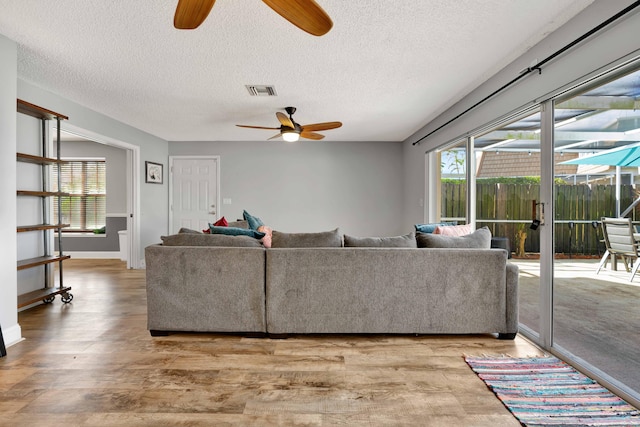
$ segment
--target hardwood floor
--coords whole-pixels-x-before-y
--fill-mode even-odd
[[[517,356],[544,354],[520,336],[513,341],[501,341],[492,336],[298,336],[280,340],[213,334],[181,334],[152,338],[146,328],[145,275],[144,270],[126,270],[124,263],[116,260],[71,260],[65,263],[65,284],[73,287],[74,302],[63,306],[58,297],[52,305],[39,306],[18,314],[25,340],[8,348],[8,355],[0,360],[0,426],[318,426],[322,425],[491,426],[519,426],[518,422],[465,364],[463,355],[506,354]]]

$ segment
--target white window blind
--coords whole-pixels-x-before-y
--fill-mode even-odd
[[[60,191],[70,195],[60,197],[60,207],[62,214],[62,223],[71,225],[61,231],[91,231],[105,227],[106,218],[106,169],[104,160],[74,160],[58,165],[52,165],[52,191],[58,191],[57,170],[59,166],[61,180]],[[54,218],[58,219],[58,198],[54,198]]]

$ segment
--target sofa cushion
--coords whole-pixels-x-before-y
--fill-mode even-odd
[[[207,246],[230,247],[262,247],[262,244],[254,238],[249,236],[235,236],[219,234],[187,233],[181,233],[162,237],[161,238],[164,246]]]
[[[249,236],[258,239],[264,238],[265,234],[256,230],[234,227],[222,227],[210,225],[211,234],[221,234],[235,236],[242,236],[240,235]]]
[[[445,226],[437,226],[433,232],[433,234],[439,234],[447,236],[462,236],[470,234],[474,231],[471,224],[463,224],[465,225]]]
[[[371,247],[394,248],[416,248],[417,246],[416,240],[414,232],[401,236],[387,237],[355,237],[344,234],[344,247]]]
[[[474,248],[489,249],[491,244],[491,231],[486,227],[482,227],[474,232],[464,236],[447,236],[439,234],[425,233],[418,233],[416,237],[418,248]]]
[[[342,236],[339,231],[339,227],[331,231],[312,233],[287,233],[274,230],[272,233],[272,248],[300,248],[323,247],[342,247],[343,243]]]
[[[438,223],[416,224],[414,225],[416,232],[427,233],[433,233],[438,226],[453,226],[457,224],[453,222],[442,222]]]

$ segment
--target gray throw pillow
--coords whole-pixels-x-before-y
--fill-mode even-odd
[[[491,245],[491,232],[487,227],[483,227],[470,234],[463,236],[446,236],[438,234],[418,233],[416,237],[418,248],[474,248],[489,249]]]
[[[204,246],[227,247],[263,247],[259,240],[249,236],[237,236],[217,234],[207,234],[201,233],[197,234],[193,233],[180,233],[168,236],[161,236],[162,241],[164,246]]]
[[[387,237],[355,237],[344,234],[344,247],[370,247],[393,248],[416,248],[417,246],[416,240],[414,232],[401,236]]]
[[[301,248],[324,247],[343,247],[342,236],[339,231],[339,227],[334,230],[325,232],[309,233],[285,233],[274,230],[272,236],[272,248]]]
[[[248,221],[244,220],[235,220],[237,221],[232,221],[228,222],[228,227],[232,227],[248,229],[249,228]]]
[[[204,234],[200,231],[191,229],[183,227],[179,229],[178,233],[182,233],[199,234]]]

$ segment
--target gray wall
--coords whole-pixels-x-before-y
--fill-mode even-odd
[[[0,34],[0,170],[2,170],[2,180],[0,180],[0,240],[2,244],[0,251],[0,275],[2,279],[0,283],[0,324],[6,344],[18,341],[21,337],[21,333],[17,318],[16,304],[17,300],[17,277],[16,264],[17,260],[16,241],[16,187],[16,108],[17,86],[17,45]]]
[[[100,258],[120,258],[120,253],[119,236],[118,231],[127,229],[127,217],[114,217],[106,216],[106,233],[87,236],[63,236],[62,241],[63,253],[68,254],[71,252],[89,252],[98,253]],[[59,250],[57,238],[54,240],[55,250]],[[83,254],[73,254],[72,257],[76,256],[78,257]],[[107,252],[113,252],[113,254],[104,254]],[[91,258],[93,254],[89,254]]]
[[[542,74],[532,73],[515,85],[415,146],[411,144],[465,110],[519,75],[520,70],[528,68],[534,60],[540,61],[630,5],[632,0],[596,1],[573,19],[532,48],[452,107],[438,116],[404,142],[404,223],[410,224],[424,220],[424,210],[416,201],[427,197],[425,187],[425,152],[439,147],[524,106],[537,103],[564,87],[569,87],[600,69],[604,70],[612,63],[622,58],[628,59],[639,55],[638,32],[640,25],[640,12],[636,9],[633,15],[625,18],[612,27],[575,47],[543,68]]]
[[[229,219],[241,218],[244,209],[260,218],[274,229],[289,232],[308,232],[329,230],[338,227],[345,233],[360,236],[391,236],[411,231],[399,223],[402,216],[402,144],[379,142],[332,142],[304,141],[294,144],[279,142],[172,142],[169,146],[169,155],[220,155],[221,199],[232,199],[232,205],[221,204],[219,214]]]

